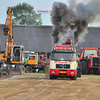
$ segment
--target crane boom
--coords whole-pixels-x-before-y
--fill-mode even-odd
[[[6,48],[5,52],[6,50],[5,55],[5,59],[6,57],[5,61],[7,62],[11,62],[12,56],[12,50],[13,40],[12,27],[12,14],[11,7],[8,7],[7,10],[7,16],[4,29],[4,35],[7,36],[6,43],[6,45],[5,50]]]

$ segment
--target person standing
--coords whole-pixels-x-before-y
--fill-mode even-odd
[[[2,75],[2,71],[3,67],[2,62],[0,59],[0,78]]]

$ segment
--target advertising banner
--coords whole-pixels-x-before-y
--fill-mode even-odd
[[[37,6],[36,9],[36,13],[39,14],[50,14],[51,10],[52,12],[53,7],[51,6]]]

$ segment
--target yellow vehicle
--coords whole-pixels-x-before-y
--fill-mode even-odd
[[[24,63],[24,50],[25,52],[23,45],[13,45],[13,40],[12,25],[12,14],[11,7],[8,7],[7,10],[7,16],[5,26],[3,30],[4,30],[4,34],[7,38],[6,41],[6,45],[5,50],[6,48],[4,58],[5,58],[4,65],[4,69],[3,67],[4,71],[5,72],[9,72],[9,74],[23,74],[25,72]]]

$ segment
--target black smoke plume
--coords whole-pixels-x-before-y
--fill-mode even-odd
[[[56,44],[60,42],[59,39],[60,39],[59,34],[63,35],[63,37],[66,33],[67,35],[67,31],[70,27],[71,30],[77,29],[74,32],[74,44],[77,45],[80,40],[80,37],[84,35],[86,28],[87,30],[88,24],[89,24],[95,21],[97,21],[98,23],[100,16],[99,18],[100,14],[100,1],[98,0],[91,0],[91,1],[87,3],[89,4],[78,3],[78,5],[76,0],[70,0],[70,2],[69,6],[64,3],[60,2],[54,2],[53,7],[53,9],[51,13],[51,21],[53,25],[52,35],[54,44]]]

